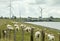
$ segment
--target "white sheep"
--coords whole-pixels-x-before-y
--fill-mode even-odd
[[[13,30],[13,27],[12,26],[8,24],[7,27],[7,29],[12,30]]]
[[[24,29],[25,28],[28,26],[24,25]]]
[[[17,25],[19,24],[14,24],[15,27],[19,26]]]
[[[35,34],[35,38],[40,38],[38,37],[42,34],[41,33],[40,31],[36,31]]]
[[[21,24],[20,27],[24,29],[26,26],[27,25]]]
[[[19,30],[19,26],[17,26],[16,28],[17,32]]]
[[[16,30],[18,31],[19,30],[19,26],[16,24],[14,24]]]
[[[31,27],[26,27],[24,30],[28,32],[32,31],[31,30]]]
[[[7,33],[6,29],[4,32],[5,33]]]
[[[51,40],[49,41],[55,40],[55,36],[52,34],[48,34],[47,37],[48,35],[48,40]]]
[[[10,27],[12,25],[8,24],[7,27]]]
[[[24,26],[22,23],[20,26]]]
[[[6,37],[7,31],[5,30],[1,31],[3,32],[3,37]]]

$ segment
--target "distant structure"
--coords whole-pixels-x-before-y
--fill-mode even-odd
[[[9,15],[11,17],[9,17],[11,20],[12,16],[13,16],[15,15],[11,13],[13,13],[12,8],[14,11],[14,8],[12,6],[12,0],[8,1],[10,2],[8,8],[9,6],[9,13],[10,11]]]
[[[40,8],[41,17],[42,19],[42,10],[43,10],[40,6],[39,8]]]

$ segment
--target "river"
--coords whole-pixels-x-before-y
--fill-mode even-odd
[[[60,30],[60,22],[25,22],[28,23],[39,25],[52,28]]]

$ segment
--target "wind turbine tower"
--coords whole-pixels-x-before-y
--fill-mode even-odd
[[[41,19],[42,17],[42,10],[44,10],[40,7]]]

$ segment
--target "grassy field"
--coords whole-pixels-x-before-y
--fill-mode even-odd
[[[14,31],[11,31],[10,34],[10,39],[9,36],[7,38],[3,38],[2,31],[2,30],[6,29],[6,25],[9,24],[11,24],[14,28],[13,24],[14,25],[12,22],[13,22],[13,20],[7,19],[0,19],[0,32],[1,36],[0,41],[14,41]],[[55,41],[59,41],[59,34],[58,34],[60,31],[56,29],[50,28],[45,27],[36,25],[26,23],[22,23],[24,24],[28,26],[35,27],[34,32],[34,33],[38,30],[36,29],[43,30],[47,33],[50,33],[54,34],[55,38]],[[16,41],[21,41],[22,39],[22,31],[20,27],[20,29],[17,33],[16,31]],[[24,41],[30,41],[30,33],[26,32],[24,32]],[[48,41],[47,36],[45,37],[45,41]],[[40,41],[41,40],[41,36],[38,40]],[[18,24],[19,26],[21,23],[20,21]],[[35,37],[34,36],[34,41],[36,41]],[[45,31],[45,29],[46,29],[46,30]]]

